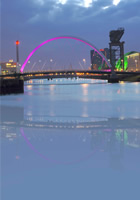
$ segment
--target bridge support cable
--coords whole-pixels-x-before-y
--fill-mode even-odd
[[[79,64],[82,69],[83,71],[84,69],[81,63],[80,62],[79,60]]]
[[[36,64],[36,63],[35,61],[31,68],[31,72],[34,72],[32,71],[34,67]]]
[[[77,59],[77,57],[75,53],[75,49],[73,45],[72,45],[70,41],[68,41],[68,43],[70,47],[70,48],[74,54],[73,59],[73,61],[76,61]],[[72,63],[70,63],[70,66],[72,66]]]
[[[44,68],[47,62],[47,61],[46,59],[41,68],[41,70],[42,72]]]

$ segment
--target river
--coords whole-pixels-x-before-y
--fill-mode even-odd
[[[55,79],[49,81],[45,80],[32,80],[25,82],[25,89],[24,94],[1,96],[1,118],[0,122],[1,128],[1,186],[2,190],[1,197],[2,200],[47,200],[54,200],[58,199],[63,200],[104,200],[125,200],[136,200],[140,199],[139,184],[140,186],[140,83],[127,83],[109,84],[105,81],[100,80],[80,79]]]

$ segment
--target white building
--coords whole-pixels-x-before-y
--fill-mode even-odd
[[[126,56],[128,61],[128,71],[140,71],[140,53],[136,52],[133,53]]]

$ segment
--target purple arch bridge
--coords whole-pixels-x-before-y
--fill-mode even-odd
[[[109,62],[103,53],[98,50],[100,49],[98,49],[92,44],[91,43],[79,38],[70,36],[59,36],[61,37],[57,37],[49,39],[45,41],[39,45],[30,53],[21,67],[20,72],[23,73],[23,71],[28,61],[31,57],[39,48],[48,43],[55,40],[64,39],[71,39],[82,42],[83,43],[89,46],[101,56],[103,60],[107,65],[109,68],[112,68],[111,64]]]

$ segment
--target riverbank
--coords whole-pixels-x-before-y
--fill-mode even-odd
[[[21,78],[13,78],[11,79],[0,79],[0,95],[13,94],[24,93],[24,80]]]

